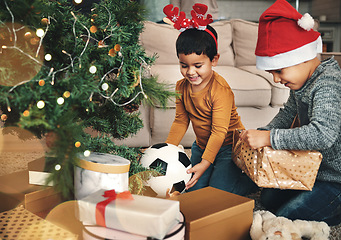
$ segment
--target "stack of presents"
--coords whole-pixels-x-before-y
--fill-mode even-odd
[[[63,201],[60,193],[56,192],[52,186],[44,186],[36,179],[37,173],[42,173],[44,166],[44,157],[29,163],[28,170],[14,173],[0,177],[0,191],[1,195],[0,216],[0,238],[7,239],[126,239],[133,240],[141,239],[202,240],[212,239],[219,240],[250,239],[249,233],[253,218],[254,200],[209,187],[164,198],[132,194],[128,191],[129,169],[125,167],[124,159],[113,155],[112,161],[99,161],[94,155],[83,161],[79,166],[75,167],[75,201]],[[91,184],[90,178],[97,184]],[[81,178],[87,175],[86,180]]]

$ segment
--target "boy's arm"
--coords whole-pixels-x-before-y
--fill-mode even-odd
[[[310,150],[323,150],[332,146],[339,136],[341,129],[340,121],[341,117],[341,110],[340,106],[341,102],[341,86],[338,80],[327,79],[316,89],[311,97],[312,103],[311,101],[312,110],[309,123],[300,127],[292,129],[275,129],[271,130],[271,144],[274,149],[287,149]]]
[[[187,173],[192,173],[193,175],[189,182],[186,185],[186,189],[188,189],[195,185],[198,180],[206,170],[214,161],[218,152],[220,149],[225,139],[228,129],[230,122],[230,117],[232,112],[232,108],[234,100],[233,92],[230,89],[224,88],[219,91],[215,91],[214,97],[212,97],[212,114],[211,129],[211,133],[203,154],[201,162],[197,164],[187,171]]]
[[[297,113],[297,109],[294,97],[290,91],[290,95],[287,102],[284,104],[284,108],[280,109],[276,116],[272,119],[270,123],[264,127],[258,128],[258,130],[253,129],[245,130],[240,134],[240,138],[248,144],[251,148],[255,149],[267,146],[271,146],[271,142],[270,131],[272,129],[289,129]]]
[[[175,145],[179,145],[181,141],[187,130],[189,123],[189,121],[187,121],[186,120],[184,116],[182,116],[176,115],[176,116],[173,122],[167,138],[165,143],[169,143]],[[188,118],[186,119],[188,120]]]
[[[245,131],[241,134],[241,138],[247,142],[251,147],[256,148],[268,145],[258,145],[253,141],[257,136],[261,138],[260,132],[270,132],[269,138],[272,148],[277,149],[315,150],[321,150],[329,148],[333,145],[340,133],[341,129],[340,123],[341,115],[341,108],[339,107],[341,103],[341,97],[339,93],[341,92],[341,87],[336,84],[334,86],[325,84],[325,86],[319,88],[311,98],[312,114],[308,124],[293,129],[283,128],[274,128],[269,131],[263,131],[249,130]],[[285,111],[281,111],[276,117],[282,115],[279,115]],[[263,140],[257,139],[258,143]]]
[[[267,146],[271,146],[270,135],[270,131],[268,130],[261,130],[249,129],[251,130],[246,130],[242,131],[239,137],[248,144],[251,148],[256,149]]]
[[[209,161],[203,159],[202,161],[191,168],[187,170],[188,175],[189,174],[193,173],[193,175],[190,180],[186,183],[186,189],[188,189],[192,187],[196,184],[198,180],[203,174],[206,170],[211,164]]]
[[[223,143],[226,137],[230,123],[230,117],[232,112],[232,108],[234,100],[234,95],[231,89],[226,88],[221,91],[216,91],[212,100],[212,114],[211,133],[204,151],[202,158],[212,163],[214,162],[215,158]]]

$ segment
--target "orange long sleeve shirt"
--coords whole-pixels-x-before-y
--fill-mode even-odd
[[[180,95],[176,100],[176,115],[168,136],[166,142],[171,144],[178,145],[186,132],[191,120],[196,137],[196,142],[200,148],[205,149],[201,158],[213,163],[220,148],[225,145],[232,144],[233,140],[233,129],[244,129],[244,127],[237,112],[234,99],[234,95],[230,87],[223,77],[221,77],[218,73],[214,72],[212,77],[206,87],[201,91],[193,93],[191,88],[191,84],[185,79],[179,80],[176,85],[176,90]]]

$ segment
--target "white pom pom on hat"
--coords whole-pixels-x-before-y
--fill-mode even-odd
[[[314,25],[314,20],[309,13],[305,13],[298,21],[298,25],[304,29],[308,31],[312,29],[313,29]]]
[[[304,16],[297,12],[295,8],[289,4],[286,0],[278,0],[273,4],[259,17],[258,38],[255,52],[256,56],[256,67],[263,70],[268,70],[281,69],[287,67],[296,65],[312,59],[316,57],[318,52],[322,52],[322,40],[319,33],[313,30],[314,24],[314,19],[308,14],[304,14]]]

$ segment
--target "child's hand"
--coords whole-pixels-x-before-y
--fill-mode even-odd
[[[186,185],[186,189],[188,189],[192,187],[196,184],[198,180],[210,165],[211,163],[208,161],[204,159],[202,159],[202,161],[191,168],[187,170],[187,174],[194,173],[192,177]]]
[[[244,140],[251,148],[256,149],[261,147],[270,146],[271,146],[270,135],[270,131],[268,131],[249,129],[251,130],[246,130],[242,131],[240,135],[240,139]]]

